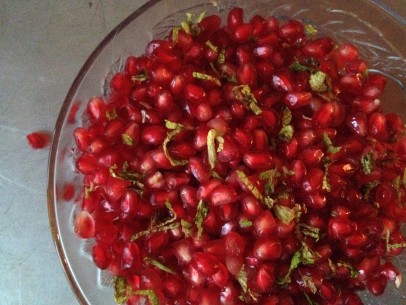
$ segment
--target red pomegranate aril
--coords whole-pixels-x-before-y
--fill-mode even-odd
[[[371,113],[379,108],[380,104],[380,100],[378,99],[374,99],[364,98],[359,97],[352,101],[351,104],[354,108],[367,114]]]
[[[337,239],[341,239],[345,237],[350,236],[354,231],[354,223],[348,219],[347,218],[339,217],[335,217],[330,220],[328,226],[328,233],[331,238]]]
[[[122,96],[126,96],[130,93],[132,85],[130,79],[123,73],[118,73],[113,76],[113,77],[110,82],[110,86],[111,90],[117,94]]]
[[[313,95],[309,92],[294,92],[286,95],[284,99],[285,104],[291,109],[297,109],[307,105],[310,103],[312,96]]]
[[[253,228],[256,235],[260,237],[264,237],[269,236],[275,231],[276,227],[276,223],[275,219],[273,215],[269,210],[265,210],[257,217],[253,223]]]
[[[103,270],[108,268],[111,262],[112,258],[112,256],[107,247],[96,244],[92,249],[92,257],[94,262],[96,266],[102,270]]]
[[[263,170],[270,169],[272,165],[272,157],[270,153],[266,151],[252,151],[245,153],[243,156],[243,161],[245,165],[249,168],[259,170]]]
[[[244,13],[242,8],[236,7],[232,9],[231,9],[227,17],[227,25],[229,28],[234,30],[237,26],[241,25],[244,21]]]
[[[370,116],[368,124],[369,125],[368,132],[370,136],[377,138],[382,138],[385,136],[386,130],[386,119],[384,114],[380,113],[375,113]]]
[[[260,290],[260,291],[265,293],[271,291],[275,281],[274,270],[272,266],[267,264],[264,264],[259,267],[254,277],[253,282]]]
[[[357,59],[359,55],[358,49],[353,45],[349,43],[344,43],[338,48],[337,52],[340,59],[346,62],[349,62]]]
[[[51,138],[49,134],[45,132],[35,132],[28,134],[26,137],[29,145],[34,149],[41,149],[46,147],[50,144]],[[79,143],[78,145],[81,150],[84,150],[87,145],[86,139],[86,135],[82,138],[81,134],[80,136],[78,130],[79,129],[75,130],[75,137],[76,143],[80,142]],[[80,128],[79,130],[82,131]]]
[[[288,77],[282,74],[274,74],[272,78],[272,83],[271,83],[274,89],[279,91],[286,92],[290,92],[293,90],[293,86],[291,82],[288,78]]]
[[[302,181],[302,189],[307,193],[314,193],[320,190],[322,186],[323,176],[324,178],[324,173],[321,169],[312,167],[307,173]]]
[[[206,181],[210,178],[211,174],[210,175],[210,170],[207,164],[203,163],[203,160],[199,158],[195,157],[194,157],[189,160],[188,165],[188,170],[192,173],[193,177],[201,183],[205,182]]]
[[[286,24],[282,25],[279,29],[279,36],[287,42],[291,44],[295,42],[304,36],[304,27],[302,23],[298,21],[294,20],[289,20]]]
[[[307,55],[312,56],[318,58],[322,58],[328,54],[330,53],[334,46],[334,42],[329,38],[325,37],[322,37],[306,43],[303,48],[303,52]]]
[[[167,135],[167,131],[166,130],[163,126],[157,125],[149,125],[141,130],[140,138],[143,143],[145,144],[157,146],[162,144],[164,141]]]
[[[206,122],[213,118],[213,110],[211,105],[207,102],[201,102],[191,108],[193,109],[192,112],[194,116],[198,121],[202,122]]]
[[[257,259],[262,260],[268,260],[277,259],[281,256],[282,252],[282,246],[281,242],[277,239],[275,238],[269,237],[267,238],[261,238],[256,241],[253,247],[254,254]]]
[[[74,225],[74,230],[77,235],[82,238],[90,238],[94,237],[95,231],[95,221],[91,214],[89,212],[85,211],[81,211],[75,216]]]
[[[254,65],[250,63],[246,63],[246,64],[241,65],[239,69],[237,71],[237,79],[240,84],[248,85],[251,89],[255,88],[257,83],[257,72]]]
[[[96,123],[106,119],[106,104],[102,98],[91,98],[88,103],[86,108],[87,112],[87,115],[91,121],[92,123]]]
[[[76,161],[76,167],[78,171],[84,174],[93,174],[97,170],[99,165],[98,164],[97,160],[93,155],[89,154],[82,154]]]
[[[219,262],[215,256],[207,253],[199,252],[195,252],[192,257],[191,264],[199,271],[207,276],[211,276],[218,272],[219,268]]]
[[[239,234],[235,232],[231,232],[229,233],[223,237],[225,245],[226,254],[233,257],[238,256],[242,256],[245,250],[246,246],[246,242],[244,238]]]
[[[209,203],[210,201],[211,205],[216,206],[232,203],[236,202],[238,199],[238,195],[234,188],[230,186],[226,185],[220,185],[216,187],[215,187],[211,193]]]

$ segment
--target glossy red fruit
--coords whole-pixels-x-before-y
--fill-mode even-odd
[[[45,132],[35,132],[28,134],[26,137],[29,145],[34,149],[41,149],[46,147],[49,146],[51,138],[49,134]],[[87,145],[83,143],[82,147]],[[82,140],[77,140],[77,142],[80,141]]]

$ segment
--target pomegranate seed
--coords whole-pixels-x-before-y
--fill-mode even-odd
[[[50,143],[51,138],[49,134],[45,132],[34,132],[27,135],[28,144],[34,149],[41,149],[47,147]],[[82,138],[78,135],[77,136],[75,132],[75,138],[76,142],[80,141],[80,147],[84,147],[86,144],[82,142]]]
[[[282,246],[281,242],[277,239],[273,238],[261,238],[256,241],[253,248],[254,253],[255,257],[256,257],[261,260],[269,260],[276,259],[280,257],[282,253]]]

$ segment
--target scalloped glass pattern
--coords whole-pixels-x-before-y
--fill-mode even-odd
[[[73,222],[76,211],[75,201],[78,200],[81,178],[74,170],[73,161],[77,152],[72,134],[75,128],[86,124],[84,117],[80,117],[89,98],[96,95],[107,95],[108,82],[113,73],[121,69],[123,61],[130,54],[141,55],[144,51],[144,47],[151,39],[165,36],[173,26],[177,26],[184,17],[186,12],[199,13],[205,10],[207,14],[217,13],[224,18],[231,7],[238,6],[243,7],[248,18],[256,14],[263,15],[273,15],[282,20],[290,18],[299,19],[316,27],[320,34],[332,37],[339,42],[351,42],[358,47],[363,58],[367,60],[371,68],[390,77],[386,92],[382,100],[386,109],[399,113],[406,119],[406,59],[406,25],[376,5],[371,1],[362,0],[354,1],[275,0],[247,1],[232,0],[206,1],[193,0],[189,1],[165,0],[161,1],[153,0],[132,14],[106,37],[88,59],[74,81],[62,107],[56,126],[49,167],[48,203],[51,228],[62,264],[68,280],[80,303],[86,305],[115,305],[112,286],[113,278],[109,272],[98,270],[93,264],[91,254],[93,240],[83,240],[76,237],[73,231]],[[385,294],[377,298],[366,293],[361,294],[366,305],[395,305],[406,304],[406,281],[397,290],[391,282]],[[67,202],[63,200],[61,194],[66,183],[72,183],[76,188],[76,197]],[[67,116],[74,104],[79,106],[77,123],[68,124]],[[396,259],[395,263],[401,270],[406,271],[406,253]]]

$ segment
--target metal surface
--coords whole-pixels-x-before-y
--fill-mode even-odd
[[[62,103],[73,80],[88,56],[106,34],[125,17],[146,2],[145,0],[122,0],[118,1],[100,0],[48,0],[0,0],[0,209],[0,304],[9,305],[29,305],[33,304],[46,305],[77,305],[78,303],[68,284],[59,261],[50,233],[47,210],[46,189],[47,167],[49,149],[31,150],[27,144],[25,136],[32,131],[41,130],[52,131]],[[406,17],[406,0],[393,0],[384,2],[401,16]]]

